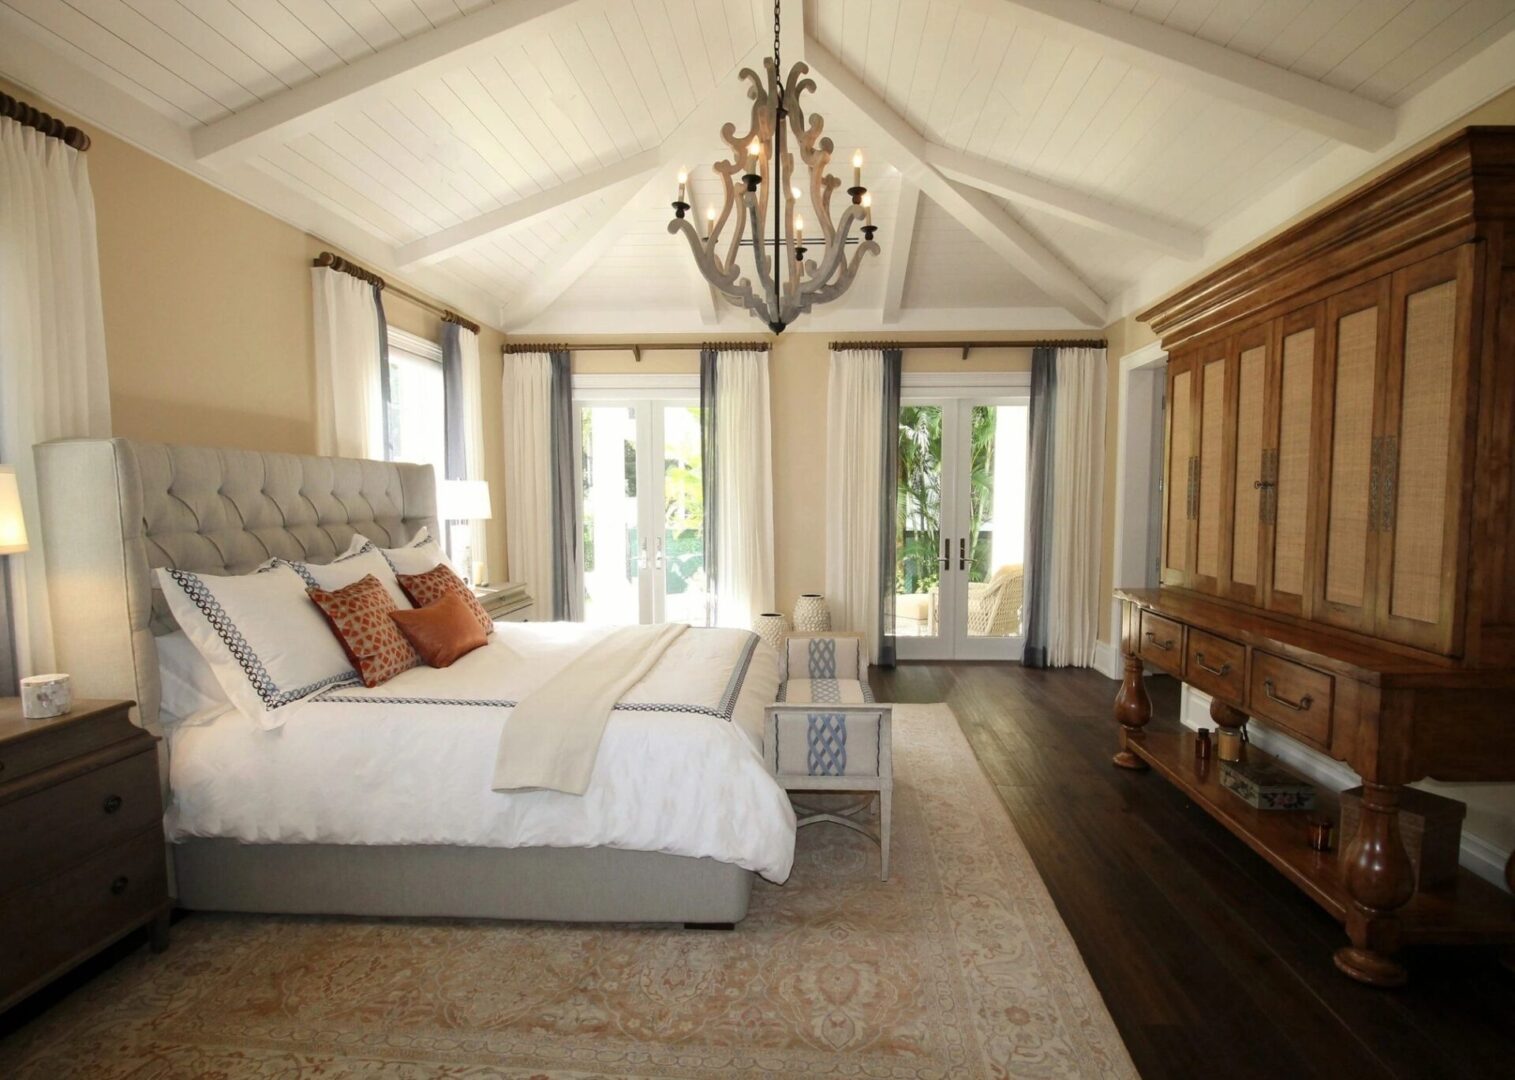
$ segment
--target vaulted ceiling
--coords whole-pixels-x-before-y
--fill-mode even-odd
[[[736,73],[772,52],[772,3],[742,0],[0,0],[0,70],[69,109],[493,323],[536,331],[748,329],[751,318],[718,302],[695,274],[685,243],[666,229],[677,169],[689,166],[699,209],[720,192],[708,163],[720,153],[719,125],[745,119],[747,103]],[[1367,165],[1405,141],[1411,106],[1436,91],[1458,112],[1500,87],[1498,73],[1449,91],[1444,77],[1515,32],[1515,3],[1505,0],[856,0],[789,0],[784,9],[784,64],[804,58],[820,83],[811,107],[824,115],[842,168],[854,147],[863,149],[883,251],[843,300],[803,320],[799,329],[1102,327],[1148,282],[1181,278],[1203,267],[1264,196],[1289,186],[1326,155],[1347,150]]]

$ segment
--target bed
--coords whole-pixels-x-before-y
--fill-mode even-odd
[[[762,708],[777,691],[777,660],[743,632],[690,629],[618,707],[606,732],[593,790],[580,797],[555,792],[495,793],[478,770],[520,690],[499,673],[499,653],[527,655],[548,666],[598,631],[566,624],[501,624],[489,645],[444,671],[417,668],[378,688],[334,686],[306,700],[278,732],[263,731],[235,712],[203,725],[173,728],[161,744],[175,896],[189,910],[731,924],[745,917],[754,871],[781,881],[792,857],[792,811],[770,777],[757,775]],[[151,573],[158,566],[214,574],[245,574],[272,556],[314,563],[330,561],[360,535],[391,548],[436,522],[434,478],[429,466],[167,445],[118,439],[61,441],[37,447],[39,491],[60,668],[73,674],[79,696],[131,698],[138,724],[161,736],[157,639],[175,629]],[[635,765],[620,785],[599,783],[605,761]]]

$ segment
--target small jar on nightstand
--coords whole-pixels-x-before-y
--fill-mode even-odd
[[[130,932],[151,924],[154,950],[166,948],[170,907],[156,738],[131,723],[127,701],[77,701],[69,713],[45,719],[25,719],[19,699],[0,699],[0,900],[0,1011]]]

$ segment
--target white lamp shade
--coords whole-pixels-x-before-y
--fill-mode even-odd
[[[22,553],[28,550],[29,546],[15,469],[10,466],[0,466],[0,554]]]
[[[483,520],[491,518],[492,514],[489,485],[487,481],[477,480],[445,480],[440,483],[439,496],[439,512],[442,519],[450,521]]]

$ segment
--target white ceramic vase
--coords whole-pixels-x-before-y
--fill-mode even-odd
[[[771,612],[759,614],[754,620],[753,629],[763,641],[777,651],[782,652],[789,627],[787,618],[781,613]]]
[[[794,628],[797,633],[816,633],[830,631],[832,627],[829,609],[823,596],[819,594],[804,594],[798,599],[794,612]]]

